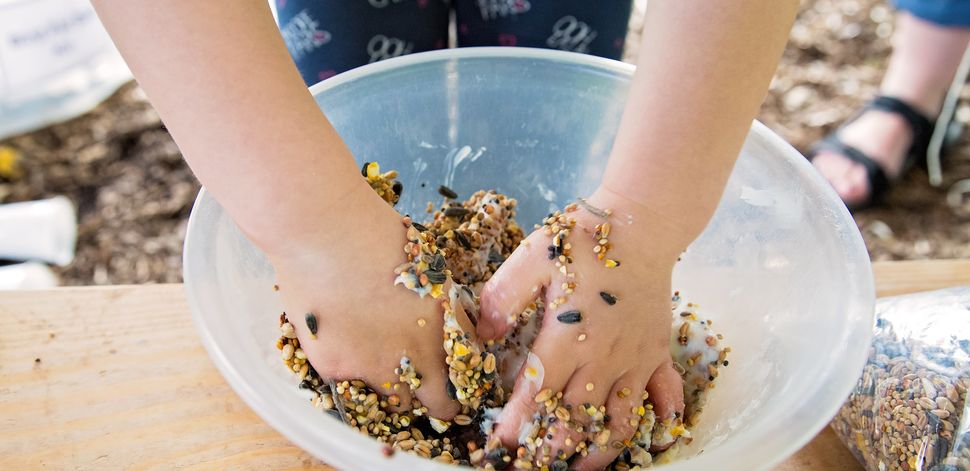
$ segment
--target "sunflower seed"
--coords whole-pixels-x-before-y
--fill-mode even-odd
[[[445,259],[440,253],[436,253],[432,258],[429,264],[430,268],[435,271],[440,271],[444,270],[445,266]]]
[[[452,207],[445,209],[444,214],[447,217],[462,218],[470,213],[468,209],[461,207]]]
[[[312,336],[316,335],[318,330],[318,326],[316,317],[313,313],[307,312],[305,315],[305,321],[308,328]]]
[[[580,311],[576,310],[570,310],[557,315],[557,320],[563,323],[568,324],[573,324],[578,323],[582,320],[582,316]]]
[[[430,283],[435,284],[442,284],[447,280],[447,276],[443,272],[439,271],[431,270],[427,270],[422,273],[426,275]]]
[[[456,239],[461,246],[467,250],[472,249],[472,245],[468,239],[463,233],[459,231],[455,231],[454,234]]]
[[[441,185],[438,189],[438,193],[446,198],[453,199],[458,198],[458,194],[453,190],[445,185]]]

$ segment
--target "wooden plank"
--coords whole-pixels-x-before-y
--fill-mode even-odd
[[[776,467],[774,471],[860,471],[864,469],[848,449],[844,446],[835,433],[830,427],[826,427],[813,440],[791,457]]]
[[[877,293],[880,297],[940,289],[948,287],[970,285],[970,260],[944,260],[922,261],[876,262],[872,265],[876,281]]]
[[[213,367],[197,337],[180,285],[154,285],[137,287],[67,288],[41,292],[0,293],[0,469],[67,468],[149,469],[304,468],[329,469],[271,429],[238,398]],[[876,262],[877,292],[882,296],[970,283],[970,261]],[[828,428],[803,449],[776,469],[784,471],[859,469],[852,457]]]
[[[192,324],[181,285],[159,285],[138,287],[74,288],[32,293],[0,293],[0,469],[64,469],[87,468],[112,469],[161,469],[184,468],[215,469],[269,469],[314,467],[331,470],[271,429],[238,398],[212,365]]]

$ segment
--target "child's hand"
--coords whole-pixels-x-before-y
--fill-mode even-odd
[[[422,298],[402,286],[394,286],[394,269],[406,260],[403,248],[407,241],[401,217],[363,183],[358,190],[330,208],[341,208],[332,214],[308,216],[308,226],[284,246],[269,249],[286,311],[309,361],[322,378],[337,380],[361,379],[384,396],[397,395],[401,409],[408,409],[412,395],[406,382],[393,387],[400,380],[394,372],[405,355],[422,377],[420,386],[413,394],[426,407],[431,418],[450,419],[459,411],[459,405],[446,394],[448,378],[442,341],[442,297],[436,300],[428,296]],[[307,312],[315,314],[318,326],[316,337],[312,339],[304,318]],[[460,310],[457,314],[468,331],[474,330]]]
[[[531,421],[538,408],[536,393],[546,388],[563,393],[563,402],[573,405],[571,419],[585,425],[590,418],[579,410],[587,403],[595,407],[605,405],[610,433],[608,444],[575,461],[579,469],[602,469],[623,450],[613,444],[631,438],[637,427],[629,424],[642,400],[642,391],[647,390],[659,421],[684,411],[682,380],[672,367],[669,343],[671,332],[671,270],[682,248],[663,235],[665,228],[646,209],[602,188],[588,200],[588,205],[563,214],[576,222],[565,241],[572,263],[561,263],[568,275],[557,266],[558,252],[551,251],[552,239],[544,226],[531,234],[482,289],[478,333],[485,339],[502,338],[510,327],[509,321],[544,291],[543,301],[547,308],[541,329],[530,351],[542,361],[541,379],[526,380],[521,371],[509,402],[499,419],[494,433],[512,450],[517,446],[522,423]],[[555,457],[561,449],[566,457],[573,454],[584,435],[560,425],[544,440]],[[594,251],[596,226],[609,221],[608,254],[600,261]],[[589,207],[613,210],[606,219],[590,212]],[[606,268],[606,259],[618,261],[620,266]],[[566,292],[575,281],[572,294]],[[569,437],[571,446],[564,444]]]

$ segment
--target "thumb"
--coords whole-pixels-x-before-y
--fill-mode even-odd
[[[647,386],[650,401],[654,406],[655,413],[660,420],[676,416],[682,416],[685,407],[683,389],[683,380],[680,375],[673,367],[672,362],[668,361],[659,366],[651,376]]]
[[[665,450],[675,443],[679,435],[671,435],[672,427],[680,423],[678,419],[683,418],[684,409],[683,380],[680,375],[673,367],[672,362],[668,361],[660,365],[653,373],[646,387],[650,401],[653,405],[658,423],[653,432],[650,450],[656,452]]]
[[[556,357],[552,350],[555,344],[553,339],[549,337],[541,338],[536,341],[535,350],[528,353],[525,361],[520,370],[508,400],[497,419],[493,434],[508,448],[514,450],[518,443],[523,426],[532,422],[542,403],[535,400],[537,394],[541,390],[560,391],[564,389],[575,369],[575,365],[571,363],[559,362],[556,368],[546,369],[541,358]]]
[[[519,316],[526,307],[542,295],[542,288],[548,284],[550,278],[548,260],[539,260],[542,254],[534,244],[526,245],[522,243],[486,283],[482,289],[480,296],[480,316],[477,328],[478,335],[484,340],[492,340],[501,338],[506,335]]]

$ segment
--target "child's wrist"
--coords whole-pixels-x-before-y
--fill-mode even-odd
[[[680,218],[672,217],[642,202],[609,188],[605,185],[601,185],[585,201],[594,207],[611,210],[610,218],[613,222],[613,227],[620,230],[619,234],[623,232],[633,233],[638,240],[645,241],[642,248],[651,254],[673,263],[693,240],[697,237],[699,231],[695,232],[690,225],[685,225]]]
[[[367,239],[365,234],[379,231],[378,226],[397,229],[401,226],[397,214],[387,203],[379,198],[363,179],[355,176],[352,185],[341,194],[328,194],[324,192],[310,191],[274,206],[270,213],[265,215],[250,216],[246,225],[240,224],[241,229],[251,242],[271,258],[298,256],[300,252],[311,247],[315,250],[325,249],[346,250],[357,242]]]

